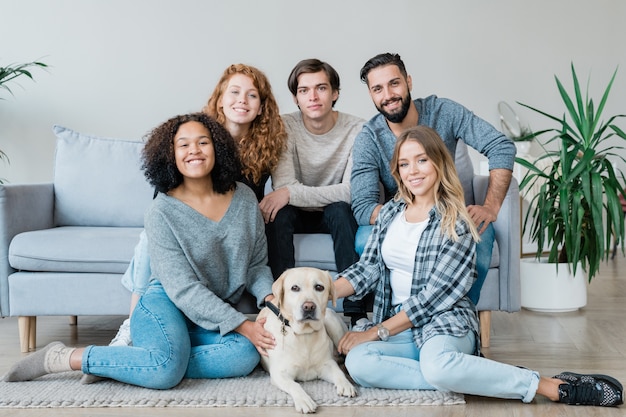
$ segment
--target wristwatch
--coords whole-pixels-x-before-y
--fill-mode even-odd
[[[378,324],[377,327],[378,329],[377,334],[380,340],[384,342],[388,341],[389,337],[389,330],[381,324]]]

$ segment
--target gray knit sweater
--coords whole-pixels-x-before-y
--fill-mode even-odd
[[[271,291],[273,280],[267,261],[267,248],[263,222],[254,192],[239,182],[231,203],[223,218],[218,222],[212,221],[178,199],[162,194],[158,195],[145,215],[145,228],[148,238],[152,275],[151,279],[161,282],[169,298],[191,321],[208,330],[219,331],[223,335],[234,330],[247,319],[231,305],[239,301],[245,289],[255,297],[259,305]]]
[[[355,138],[360,131],[365,121],[355,116],[339,112],[335,126],[327,133],[320,135],[313,134],[305,128],[300,111],[282,115],[288,136],[287,149],[283,153],[276,168],[272,173],[272,181],[274,189],[287,187],[290,194],[289,204],[296,207],[305,208],[322,208],[332,203],[342,201],[350,203],[350,178],[352,166],[352,149]]]
[[[500,168],[513,170],[516,149],[513,142],[487,122],[473,114],[470,110],[451,100],[433,96],[415,99],[414,104],[419,114],[418,124],[429,126],[438,132],[453,157],[456,152],[457,141],[461,140],[488,158],[490,170]],[[373,211],[379,203],[379,181],[384,187],[386,199],[390,198],[397,192],[397,186],[391,174],[390,164],[397,138],[390,129],[383,115],[379,113],[366,123],[355,141],[351,182],[352,186],[352,207],[355,218],[359,225],[368,225]]]

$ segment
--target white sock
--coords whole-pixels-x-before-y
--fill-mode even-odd
[[[75,348],[70,348],[59,342],[59,344],[52,347],[48,350],[45,356],[44,367],[47,373],[53,373],[71,371],[70,360],[71,354],[74,352]]]
[[[15,364],[4,377],[5,382],[27,381],[34,379],[49,373],[71,371],[70,361],[70,357],[75,348],[69,348],[60,342],[52,342],[41,350],[30,354]]]

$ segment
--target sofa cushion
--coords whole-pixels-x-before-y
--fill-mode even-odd
[[[55,125],[53,130],[57,137],[57,141],[54,172],[55,208],[55,223],[60,226],[99,226],[142,227],[144,213],[152,200],[153,190],[146,180],[141,169],[141,153],[144,146],[143,142],[104,138],[82,134],[61,126]]]
[[[142,228],[100,227],[79,227],[67,226],[43,230],[26,232],[16,235],[11,242],[9,248],[9,263],[14,269],[26,271],[112,273],[124,273],[134,253],[134,247],[137,245]]]
[[[131,293],[121,284],[119,274],[87,273],[33,272],[16,272],[9,276],[10,294],[10,316],[85,315],[128,315]]]
[[[500,264],[500,251],[498,243],[495,239],[494,241],[492,253],[492,256],[489,268],[499,268]]]
[[[294,234],[294,244],[296,267],[313,267],[328,271],[332,274],[337,272],[335,262],[333,242],[331,235],[322,233],[310,234]]]
[[[455,167],[464,190],[465,201],[466,205],[475,205],[473,185],[474,170],[467,146],[463,141],[458,140],[455,155]]]

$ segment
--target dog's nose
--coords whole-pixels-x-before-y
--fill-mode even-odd
[[[313,312],[316,310],[316,306],[315,303],[309,301],[303,303],[302,308],[304,312],[312,313]]]

